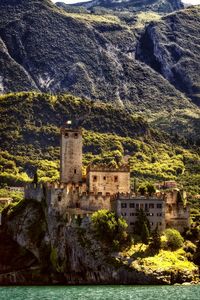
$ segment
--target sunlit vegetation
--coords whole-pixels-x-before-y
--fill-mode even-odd
[[[186,256],[186,252],[182,249],[181,249],[174,252],[173,252],[165,250],[161,250],[157,255],[141,258],[139,258],[132,263],[132,267],[133,267],[139,270],[145,270],[148,274],[148,271],[157,270],[168,271],[169,273],[171,272],[186,271],[196,271],[197,273],[197,268],[194,263],[188,261]]]
[[[110,247],[111,247],[115,250],[119,250],[121,248],[126,246],[129,241],[129,240],[127,232],[128,225],[124,218],[123,217],[119,217],[114,213],[107,210],[100,210],[92,214],[92,224],[94,232],[97,238],[99,239]]]
[[[152,246],[152,242],[155,241],[155,236],[152,234],[148,243],[137,241],[138,237],[134,236],[133,239],[134,243],[132,243],[131,247],[127,249],[120,253],[120,256],[123,257],[124,264],[128,264],[127,259],[129,260],[130,267],[134,268],[140,271],[147,273],[152,273],[153,271],[162,272],[166,272],[166,274],[174,274],[173,276],[180,272],[181,276],[186,272],[194,272],[197,276],[198,272],[197,267],[194,262],[196,258],[197,250],[197,246],[189,241],[185,241],[178,231],[172,229],[168,229],[161,234],[161,239],[159,242],[159,248],[158,245],[158,240],[156,237],[157,243],[156,241],[157,247],[155,250]]]

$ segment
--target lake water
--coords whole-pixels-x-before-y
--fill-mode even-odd
[[[22,287],[0,287],[0,300],[66,300],[80,300],[84,299],[91,300],[149,300],[163,300],[167,299],[172,300],[200,300],[200,286],[194,286],[56,286]]]

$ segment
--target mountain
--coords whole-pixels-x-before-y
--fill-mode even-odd
[[[64,8],[68,9],[69,6],[78,7],[83,7],[87,9],[89,11],[94,11],[97,9],[101,9],[101,8],[105,9],[110,10],[124,11],[125,10],[133,12],[140,11],[149,11],[149,10],[158,12],[163,13],[167,13],[183,8],[183,3],[179,0],[119,0],[93,0],[86,2],[82,3],[78,3],[71,5],[65,5],[67,4],[61,2],[57,2],[57,5]]]
[[[195,6],[190,8],[174,13],[162,18],[161,22],[151,22],[147,27],[145,31],[142,35],[139,42],[136,53],[136,58],[144,62],[161,74],[178,89],[184,93],[193,100],[196,104],[200,106],[200,76],[199,72],[200,68],[200,30],[199,32],[200,24],[200,6]]]
[[[183,108],[191,109],[194,107],[186,97],[178,91],[162,76],[146,65],[135,59],[135,51],[137,43],[137,35],[135,30],[115,16],[103,16],[66,13],[58,8],[49,1],[40,1],[36,0],[22,1],[7,0],[0,3],[2,15],[0,22],[0,36],[1,40],[0,55],[0,79],[2,93],[33,90],[57,93],[66,91],[76,95],[95,100],[100,100],[108,102],[114,102],[133,111],[148,112],[172,111]]]
[[[51,177],[56,177],[59,157],[58,140],[59,128],[69,115],[74,119],[80,116],[91,110],[90,118],[86,118],[88,124],[83,124],[86,131],[85,148],[86,153],[92,151],[92,156],[87,156],[87,162],[95,155],[107,154],[112,162],[114,155],[112,151],[120,150],[122,155],[130,153],[137,147],[138,139],[157,140],[157,144],[150,145],[146,148],[145,144],[140,148],[148,150],[142,160],[146,161],[148,168],[140,174],[141,167],[137,159],[137,151],[132,162],[137,166],[133,171],[135,175],[148,176],[157,169],[157,175],[152,177],[159,179],[176,177],[176,168],[169,171],[169,175],[161,174],[159,162],[157,167],[151,165],[151,154],[155,149],[159,149],[158,157],[165,159],[161,154],[166,151],[167,146],[160,146],[158,138],[163,145],[162,136],[170,135],[172,140],[168,143],[178,142],[184,146],[188,145],[199,144],[199,131],[200,109],[191,100],[177,89],[175,83],[164,78],[162,72],[149,62],[146,57],[151,57],[148,46],[146,56],[143,41],[150,25],[157,28],[156,41],[167,39],[167,31],[158,30],[160,25],[169,23],[170,16],[178,16],[190,18],[194,28],[197,21],[193,17],[194,12],[200,8],[190,8],[185,11],[174,13],[148,25],[145,30],[145,23],[153,18],[150,13],[140,13],[130,22],[114,15],[100,15],[84,13],[68,13],[58,8],[51,1],[25,0],[7,0],[0,3],[0,7],[2,14],[0,21],[0,87],[2,93],[21,91],[35,91],[35,93],[21,93],[4,95],[0,98],[1,128],[1,149],[4,153],[0,160],[2,165],[10,166],[16,178],[20,173],[23,181],[28,177],[19,171],[26,171],[31,175],[36,163],[40,165],[38,159],[49,159],[54,161],[53,166],[55,171]],[[170,152],[165,169],[168,170],[171,158],[176,154]],[[42,162],[43,177],[49,163]],[[76,96],[82,97],[81,105],[77,107]],[[7,175],[6,171],[3,177],[7,183],[12,174]],[[110,139],[115,141],[115,135],[120,137],[112,147]],[[198,58],[198,46],[194,46],[194,50]],[[185,27],[185,40],[187,40],[187,32],[189,28]],[[141,118],[145,122],[132,121],[132,116],[135,121]],[[37,92],[46,92],[51,94],[44,95]],[[197,72],[195,80],[199,78]],[[129,136],[132,141],[126,140]],[[97,103],[97,108],[92,107]],[[198,39],[197,30],[195,34]],[[74,99],[72,104],[70,98]]]

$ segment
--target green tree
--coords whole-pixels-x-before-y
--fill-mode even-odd
[[[145,244],[147,245],[149,241],[149,230],[146,223],[144,223],[142,224],[141,233],[141,241]]]
[[[107,210],[99,210],[92,215],[92,222],[94,230],[97,236],[103,241],[112,246],[119,245],[119,247],[121,246],[128,241],[128,236],[127,231],[128,225],[126,221],[123,217],[119,217],[114,213]]]
[[[152,196],[156,191],[156,190],[153,184],[148,184],[147,187],[147,193],[150,195],[148,196]]]
[[[176,229],[172,229],[168,228],[170,229],[166,229],[164,233],[166,237],[167,243],[167,247],[172,250],[176,250],[182,247],[183,246],[183,242],[184,240],[179,231],[175,230]]]
[[[157,225],[155,229],[152,233],[152,240],[150,246],[150,248],[158,252],[159,252],[159,251],[161,247],[161,237],[158,230],[158,226]]]
[[[144,194],[148,191],[147,190],[146,186],[142,185],[140,187],[139,185],[138,192],[142,195],[146,195]]]
[[[137,219],[135,223],[134,229],[134,233],[140,236],[143,243],[148,244],[150,232],[150,224],[148,219],[144,211],[142,209],[138,211],[138,214]]]

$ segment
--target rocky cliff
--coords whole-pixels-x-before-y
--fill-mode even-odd
[[[112,254],[110,250],[97,240],[91,230],[90,223],[85,220],[80,227],[76,222],[70,226],[66,226],[67,221],[59,216],[56,212],[46,207],[46,202],[40,203],[30,200],[20,202],[17,207],[4,211],[3,222],[4,222],[0,237],[4,241],[1,245],[0,250],[0,284],[101,284],[169,284],[172,279],[170,273],[154,272],[148,274],[126,266],[121,262],[116,264],[112,258]],[[194,279],[195,274],[190,273],[186,276],[173,278],[173,282],[181,282]],[[13,245],[17,249],[13,252]]]
[[[200,85],[199,81],[200,59],[199,45],[200,39],[199,33],[200,23],[200,6],[195,6],[169,15],[165,17],[159,22],[153,22],[148,25],[144,33],[141,37],[136,53],[136,57],[144,62],[161,74],[178,89],[183,92],[189,97],[193,99],[196,104],[200,105]]]

